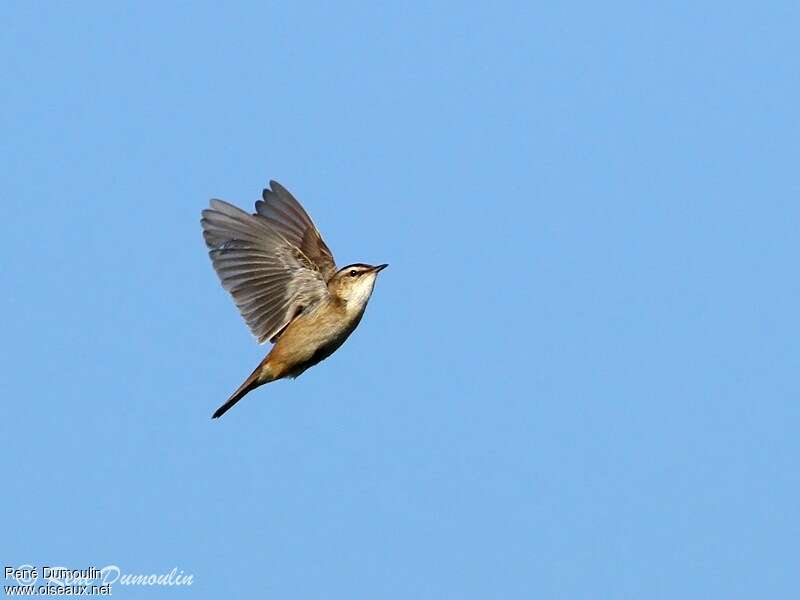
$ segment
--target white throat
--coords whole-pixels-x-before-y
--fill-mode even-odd
[[[361,278],[356,285],[351,291],[347,300],[346,309],[349,314],[355,314],[363,312],[373,291],[376,278],[375,275],[368,275]]]

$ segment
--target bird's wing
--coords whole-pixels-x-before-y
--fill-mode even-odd
[[[332,255],[308,216],[299,204],[278,184],[271,182],[272,190],[264,190],[264,200],[257,203],[257,213],[252,215],[224,201],[212,200],[209,209],[203,210],[201,223],[204,237],[214,267],[224,288],[230,292],[244,319],[259,342],[274,341],[288,323],[303,310],[329,296],[327,281],[336,270]]]
[[[275,181],[270,181],[270,189],[264,189],[262,193],[263,200],[257,201],[255,207],[258,215],[262,217],[289,242],[301,250],[305,257],[316,266],[326,282],[335,274],[336,268],[333,256],[310,217],[299,203],[285,188]]]

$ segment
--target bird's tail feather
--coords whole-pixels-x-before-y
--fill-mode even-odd
[[[212,419],[219,418],[230,409],[242,398],[248,393],[268,381],[260,380],[260,375],[263,365],[259,365],[237,390],[233,393],[229,399],[214,412]]]

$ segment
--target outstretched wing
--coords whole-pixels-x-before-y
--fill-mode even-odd
[[[260,343],[273,340],[297,314],[328,296],[327,281],[335,271],[333,257],[310,219],[294,198],[277,183],[271,181],[272,191],[265,189],[264,200],[257,203],[257,213],[252,215],[224,201],[212,200],[209,209],[203,210],[201,223],[204,237],[214,267],[224,288],[229,291],[247,324]]]
[[[327,282],[336,272],[335,262],[331,252],[323,240],[312,220],[300,204],[285,188],[275,181],[270,181],[270,189],[264,189],[262,193],[263,200],[257,201],[255,205],[257,213],[268,221],[270,225],[288,241],[303,252],[306,258],[316,266]]]

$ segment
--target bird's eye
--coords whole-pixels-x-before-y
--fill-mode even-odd
[[[352,277],[356,277],[358,273],[357,272],[356,270],[350,270],[349,275]]]

